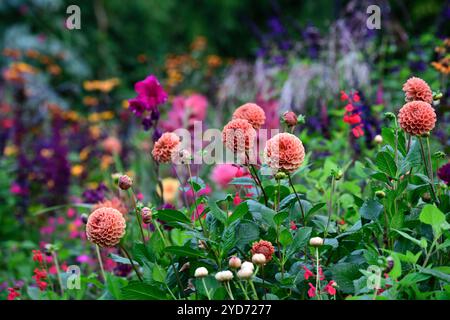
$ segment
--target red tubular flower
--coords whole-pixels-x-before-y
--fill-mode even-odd
[[[297,226],[294,221],[290,221],[290,229],[293,230],[297,230],[298,229]]]
[[[335,285],[336,287],[336,282],[333,280],[331,280],[324,288],[325,291],[330,295],[334,295],[336,294],[336,290]]]
[[[308,284],[310,288],[308,291],[308,296],[311,298],[316,296],[316,288],[310,283],[308,283]]]
[[[356,92],[350,97],[342,91],[341,92],[341,100],[344,101],[348,100],[348,104],[345,107],[345,115],[344,113],[343,121],[351,126],[351,131],[354,137],[358,138],[364,135],[362,120],[359,109],[357,107],[354,103],[360,103],[360,95]],[[343,95],[346,99],[342,99]]]
[[[21,296],[19,292],[17,292],[15,288],[8,288],[8,293],[7,300],[15,300],[16,298]]]
[[[43,263],[43,256],[40,250],[32,250],[33,256],[32,260],[39,263],[39,264]]]
[[[304,272],[305,270],[304,276],[305,280],[307,280],[311,277],[314,277],[314,275],[311,270],[310,270],[305,266],[303,266]]]

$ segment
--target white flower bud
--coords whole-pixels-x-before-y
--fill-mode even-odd
[[[223,282],[232,280],[233,278],[233,273],[231,271],[227,270],[225,271],[223,271],[216,273],[215,277],[217,281]]]
[[[312,246],[315,247],[319,247],[323,245],[324,241],[322,238],[318,237],[314,237],[312,238],[311,238],[309,243],[311,247]]]
[[[196,269],[194,275],[196,278],[200,278],[208,276],[208,270],[204,267],[200,267]]]
[[[229,267],[232,268],[236,269],[240,267],[241,267],[241,259],[235,256],[232,256],[229,260]]]
[[[266,258],[263,254],[257,253],[252,256],[252,262],[255,264],[260,265],[264,265],[266,262]]]
[[[241,268],[242,269],[249,269],[253,272],[254,271],[254,267],[253,263],[246,261],[242,263]]]
[[[249,268],[241,268],[237,273],[238,278],[240,279],[247,280],[251,278],[253,274],[253,270]]]
[[[383,139],[381,135],[376,135],[374,138],[374,142],[377,144],[381,144],[383,141]]]

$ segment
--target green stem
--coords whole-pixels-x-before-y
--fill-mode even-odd
[[[303,206],[299,197],[296,191],[290,175],[288,172],[287,176],[288,176],[289,183],[293,191],[296,196],[297,201],[298,201],[301,212],[302,218],[302,223],[304,226],[306,225],[305,214],[303,207]]]
[[[428,167],[423,144],[422,139],[420,136],[418,137],[421,148],[421,150],[422,160],[423,160],[427,175],[429,178],[430,179],[429,184],[433,195],[434,201],[438,206],[439,202],[434,189],[434,185],[433,182],[430,177],[431,177],[429,170],[429,167]]]
[[[106,277],[104,268],[100,252],[100,249],[98,245],[96,243],[95,248],[96,246],[96,251],[97,257],[99,264],[102,276],[104,281],[106,281]]]
[[[56,269],[57,273],[57,276],[60,287],[61,292],[62,296],[64,293],[64,289],[61,274],[58,260],[57,255],[55,251],[53,251],[52,254]]]
[[[243,284],[239,281],[237,282],[242,291],[244,295],[246,300],[250,300],[249,296],[248,296],[246,288],[244,288]]]
[[[208,298],[208,300],[211,300],[211,296],[210,295],[209,290],[206,285],[204,278],[203,276],[202,279],[203,286],[205,290],[206,294]]]
[[[224,284],[225,288],[228,293],[228,294],[231,299],[231,300],[235,300],[234,299],[231,289],[229,280],[228,282],[227,280]]]
[[[143,280],[136,267],[136,266],[131,258],[131,257],[128,252],[122,244],[119,245],[122,250],[125,254],[129,260],[131,264],[133,269],[135,272],[137,276],[141,283]]]
[[[331,187],[329,204],[328,207],[328,215],[327,224],[324,233],[324,238],[326,238],[328,234],[328,230],[331,219],[331,217],[333,209],[333,200],[335,189],[336,180],[334,175],[332,175]]]
[[[253,292],[255,300],[259,300],[255,287],[252,280],[249,280],[249,282]]]
[[[319,267],[320,269],[319,260],[319,251],[318,247],[315,248],[316,252],[316,293],[319,301],[320,299],[321,301],[320,290],[320,280]]]
[[[145,238],[145,236],[143,230],[142,223],[139,216],[136,203],[136,198],[133,190],[130,187],[129,192],[129,194],[132,200],[133,210],[135,213],[136,219],[138,224],[142,239],[144,245],[146,243]]]

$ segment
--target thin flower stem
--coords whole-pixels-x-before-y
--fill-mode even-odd
[[[326,238],[328,234],[328,230],[331,219],[331,217],[333,209],[333,199],[335,190],[336,180],[334,175],[332,175],[331,187],[329,204],[328,207],[328,215],[327,224],[324,233],[324,238]]]
[[[319,300],[321,300],[320,293],[320,277],[319,270],[320,266],[319,261],[319,251],[318,247],[315,248],[316,252],[316,291],[318,299]]]
[[[298,201],[301,212],[302,218],[303,222],[302,220],[304,226],[306,225],[305,214],[303,207],[303,206],[299,197],[296,191],[290,175],[288,172],[287,176],[288,176],[289,183],[293,190],[296,196],[297,200]]]
[[[419,135],[418,137],[421,148],[421,150],[422,160],[423,160],[427,175],[430,180],[429,183],[433,196],[434,202],[437,204],[439,204],[439,202],[437,198],[436,193],[434,189],[434,184],[430,177],[431,177],[429,170],[429,167],[428,167],[423,144],[422,139]]]
[[[206,293],[208,300],[211,300],[211,296],[210,295],[209,290],[206,285],[204,278],[205,277],[202,277],[202,281],[204,289]]]
[[[106,277],[104,268],[100,252],[100,249],[98,245],[96,243],[95,248],[96,246],[96,251],[97,257],[99,264],[102,276],[104,281],[106,281]]]
[[[135,272],[137,276],[141,283],[143,280],[136,267],[128,252],[122,244],[121,244],[119,245],[122,250],[125,254],[129,260],[131,264],[133,269]]]
[[[429,166],[430,178],[431,181],[434,185],[434,179],[433,168],[431,155],[431,151],[430,146],[429,137],[427,137],[426,140],[428,155],[428,162]]]
[[[62,296],[64,293],[64,289],[61,274],[58,260],[57,255],[55,251],[53,251],[52,254],[56,269],[57,273],[58,280],[60,287],[61,292]]]
[[[232,299],[230,300],[234,300],[234,298],[231,290],[230,283],[228,280],[224,285],[226,290],[227,291],[229,296]]]
[[[255,287],[252,280],[250,278],[249,282],[253,292],[254,298],[255,300],[259,300]]]
[[[129,194],[132,200],[133,207],[133,211],[135,212],[136,219],[138,224],[142,239],[144,245],[146,243],[145,238],[145,236],[143,230],[142,223],[139,216],[136,203],[136,198],[133,190],[130,187],[129,192]]]
[[[202,229],[202,232],[206,235],[204,236],[208,237],[208,234],[206,229],[204,228],[202,220],[202,217],[199,215],[198,210],[197,200],[196,193],[193,183],[193,179],[191,170],[190,165],[191,164],[187,163],[187,167],[189,176],[189,182],[191,186],[193,194],[195,211],[195,217],[193,221],[194,225],[195,224],[195,220],[198,220]]]
[[[246,300],[250,300],[249,296],[248,296],[246,288],[244,288],[243,284],[239,281],[237,282],[242,291],[244,295]]]

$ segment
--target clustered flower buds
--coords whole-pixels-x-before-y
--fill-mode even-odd
[[[312,246],[315,247],[319,247],[323,245],[324,243],[324,239],[319,237],[314,237],[312,238],[311,238],[309,243],[311,247]]]
[[[229,281],[233,279],[233,273],[231,271],[227,270],[225,271],[223,271],[216,273],[215,277],[217,281],[224,282]]]
[[[133,182],[131,178],[130,177],[126,175],[121,175],[123,176],[120,176],[118,184],[120,189],[125,190],[127,190],[132,186]]]
[[[144,207],[143,209],[142,207],[141,213],[142,217],[142,221],[146,224],[150,224],[152,220],[152,210],[150,208],[146,207]]]
[[[196,269],[194,275],[196,278],[200,278],[208,276],[208,270],[204,267],[200,267]]]
[[[232,268],[236,269],[240,267],[241,267],[241,259],[235,256],[232,256],[229,260],[229,267]]]

